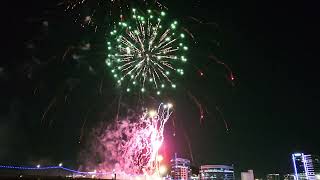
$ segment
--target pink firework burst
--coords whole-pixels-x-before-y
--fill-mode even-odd
[[[166,123],[169,119],[172,112],[172,104],[165,104],[161,103],[157,110],[146,110],[137,118],[132,119],[131,116],[115,122],[96,135],[96,139],[91,146],[90,158],[86,161],[86,167],[94,168],[101,172],[114,171],[120,173],[132,174],[137,175],[142,174],[151,176],[159,172],[159,159],[157,159],[159,149],[163,143],[164,139],[164,128]],[[99,159],[98,163],[95,159]],[[92,157],[96,155],[98,157]]]

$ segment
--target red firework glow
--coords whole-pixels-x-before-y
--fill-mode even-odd
[[[158,152],[164,141],[164,126],[169,119],[172,112],[172,104],[160,104],[157,110],[152,110],[146,111],[137,119],[133,120],[129,117],[115,122],[96,135],[96,141],[94,141],[90,154],[96,154],[98,159],[101,159],[101,164],[91,158],[87,160],[85,166],[91,169],[95,169],[99,172],[108,172],[113,171],[118,174],[143,175],[151,178],[158,177],[163,169],[160,164],[163,158]]]

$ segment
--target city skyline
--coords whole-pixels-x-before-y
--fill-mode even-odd
[[[312,155],[299,152],[291,153],[292,162],[289,164],[287,169],[291,169],[290,166],[295,170],[291,172],[289,170],[285,173],[277,173],[271,172],[259,177],[255,177],[253,168],[239,174],[234,173],[236,168],[232,165],[220,164],[203,164],[198,167],[192,165],[189,159],[181,158],[176,152],[170,161],[170,165],[164,169],[161,173],[165,179],[174,180],[187,180],[192,179],[207,180],[211,179],[226,180],[233,180],[237,179],[246,180],[278,180],[282,179],[287,180],[301,180],[305,179],[316,180],[320,179],[320,160],[318,155]],[[43,164],[39,164],[32,166],[22,166],[0,165],[0,170],[6,174],[11,170],[12,174],[35,175],[47,175],[60,176],[75,177],[79,176],[103,178],[111,178],[117,176],[120,178],[134,178],[136,177],[129,174],[118,174],[114,171],[107,172],[94,169],[90,171],[80,171],[66,167],[61,161],[59,164],[50,166]],[[138,177],[142,178],[145,176],[140,176]],[[161,156],[161,161],[163,160]]]

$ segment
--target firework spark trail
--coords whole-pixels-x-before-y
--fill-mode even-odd
[[[223,113],[217,105],[216,108],[216,109],[219,113],[224,123],[227,133],[230,131],[228,124],[225,118],[224,117]]]
[[[85,124],[86,126],[87,119],[90,109],[88,109],[86,114],[84,118],[84,120],[82,124],[81,130],[80,131],[79,142],[77,143],[81,143],[83,136],[84,130]]]
[[[195,38],[193,34],[186,28],[183,28],[184,31],[194,40],[195,40]],[[195,41],[195,43],[196,43],[196,42]]]
[[[119,97],[118,101],[117,108],[116,121],[118,121],[119,117],[120,108],[122,96],[122,94],[120,94]]]
[[[127,88],[127,92],[131,91],[131,84],[140,87],[142,92],[146,91],[146,87],[157,90],[156,94],[160,95],[160,89],[164,88],[168,86],[176,89],[176,85],[173,80],[175,77],[171,75],[176,73],[181,75],[185,74],[182,68],[178,67],[180,63],[188,61],[187,60],[184,54],[189,48],[182,43],[185,36],[182,32],[180,35],[177,31],[178,22],[174,21],[165,28],[163,24],[167,25],[164,20],[165,12],[161,12],[160,16],[156,16],[150,9],[146,16],[139,15],[136,11],[136,9],[133,9],[132,21],[124,22],[119,22],[118,29],[117,27],[109,33],[111,34],[110,41],[107,42],[109,53],[105,63],[110,67],[114,77],[120,85],[124,84]]]
[[[44,121],[46,117],[47,114],[51,108],[56,102],[56,97],[54,97],[49,104],[46,110],[43,114],[42,116],[41,123],[44,123]]]
[[[191,145],[191,141],[190,141],[189,137],[185,131],[184,134],[186,141],[187,139],[188,148],[191,159],[194,164],[194,158]]]
[[[64,53],[62,57],[62,62],[64,62],[65,58],[70,51],[71,50],[75,47],[71,46],[67,48]]]
[[[38,91],[38,87],[35,87],[33,93],[35,96]]]
[[[138,118],[135,116],[116,121],[115,123],[108,126],[96,134],[96,138],[94,147],[91,147],[93,152],[89,155],[96,154],[103,160],[100,164],[96,165],[95,160],[89,159],[94,162],[86,162],[87,166],[92,166],[99,171],[107,171],[114,170],[117,172],[123,172],[131,174],[138,174],[153,175],[158,169],[157,157],[159,149],[164,141],[164,127],[172,112],[172,104],[160,104],[157,110],[146,111]]]
[[[213,22],[204,22],[204,21],[199,19],[192,16],[189,16],[188,18],[194,21],[200,23],[198,24],[212,25],[216,25],[214,26],[218,27],[218,24]]]
[[[99,94],[102,95],[103,91],[102,92],[104,81],[105,76],[104,75],[100,82],[99,87]]]
[[[152,4],[157,6],[161,9],[166,9],[168,8],[159,2],[161,1],[155,0],[100,0],[92,1],[86,0],[63,0],[57,4],[60,6],[64,6],[66,11],[70,12],[75,15],[74,22],[79,22],[82,27],[90,26],[94,26],[96,33],[98,26],[105,25],[100,23],[105,23],[106,17],[113,17],[107,19],[119,19],[123,21],[125,17],[124,14],[127,14],[131,6],[132,2],[139,4],[143,4],[148,5]],[[111,21],[109,23],[113,25],[114,21]]]
[[[193,21],[202,25],[214,25],[214,27],[218,27],[218,24],[213,22],[204,22],[204,21],[199,19],[192,16],[188,16],[187,18]],[[195,41],[195,37],[193,33],[186,28],[183,28],[184,31],[193,39],[194,43],[197,43],[197,41]]]
[[[194,95],[193,96],[189,90],[188,93],[189,96],[194,102],[197,106],[199,110],[200,118],[199,116],[200,125],[204,124],[203,123],[204,115],[204,111],[202,105]]]
[[[219,60],[216,56],[212,55],[210,55],[209,58],[210,59],[214,60],[217,64],[220,64],[224,66],[227,70],[229,75],[228,74],[228,78],[231,82],[233,87],[235,85],[234,83],[235,77],[233,72],[229,66],[225,63]]]
[[[176,123],[174,118],[172,121],[173,130],[174,132],[173,131],[173,136],[176,136]]]
[[[68,98],[69,94],[66,94],[64,97],[64,102],[67,103],[68,103]]]

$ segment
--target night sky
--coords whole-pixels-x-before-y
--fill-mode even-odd
[[[175,103],[176,137],[172,136],[172,123],[168,122],[168,143],[172,152],[176,151],[184,157],[191,158],[188,143],[190,143],[195,165],[224,163],[234,165],[237,173],[252,168],[258,177],[263,177],[268,173],[288,173],[292,172],[289,154],[296,151],[320,154],[319,127],[319,82],[318,78],[319,42],[319,32],[318,23],[320,17],[316,2],[242,1],[188,1],[177,0],[170,2],[162,1],[169,8],[168,12],[171,16],[186,19],[193,17],[212,23],[209,25],[186,22],[199,43],[193,44],[195,51],[190,56],[190,61],[197,66],[206,74],[202,77],[192,68],[187,69],[188,78],[180,80],[183,87],[181,92],[173,93],[167,98]],[[29,2],[11,1],[2,6],[2,57],[0,61],[0,164],[33,165],[38,163],[49,164],[63,162],[70,167],[77,167],[80,151],[91,129],[102,121],[108,121],[112,118],[117,101],[115,97],[119,94],[109,78],[109,71],[103,68],[105,32],[110,31],[103,26],[95,33],[92,27],[84,28],[74,22],[71,13],[65,12],[57,1],[35,1]],[[79,59],[72,59],[71,55],[62,60],[63,55],[68,47],[78,47],[89,41],[93,50],[82,52],[72,49],[69,54],[81,55]],[[190,91],[209,111],[201,125],[199,122],[199,113],[197,107],[188,95]],[[208,60],[208,55],[214,55],[229,66],[233,72],[236,79],[232,82],[228,78],[228,72],[223,66]],[[134,103],[134,97],[125,96],[123,100],[127,100]],[[42,117],[51,103],[51,109]],[[227,123],[229,130],[226,130],[223,118]],[[83,136],[79,144],[79,137],[82,131]],[[88,120],[82,129],[84,119]],[[101,79],[104,83],[100,90]]]

